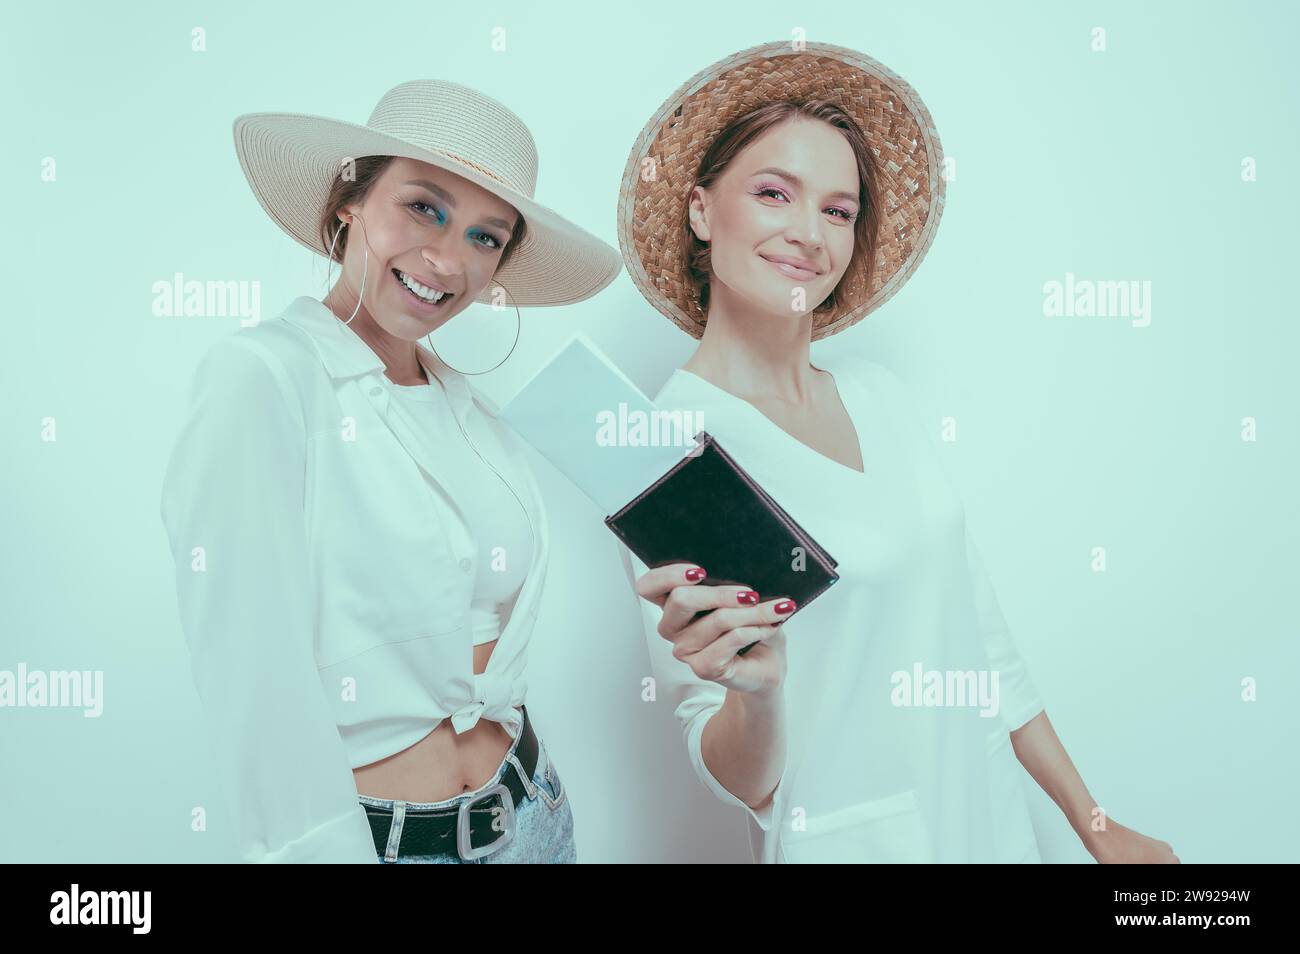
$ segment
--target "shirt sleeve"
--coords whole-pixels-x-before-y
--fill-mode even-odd
[[[1007,625],[992,583],[968,523],[965,533],[965,557],[980,630],[991,670],[998,674],[998,696],[1000,712],[1009,731],[1015,731],[1045,708]],[[850,366],[850,373],[872,374],[892,396],[898,413],[905,416],[920,438],[937,457],[936,438],[925,426],[910,390],[893,371],[872,361],[864,365]],[[949,477],[944,467],[945,480]]]
[[[164,475],[160,510],[174,561],[179,614],[220,784],[233,803],[239,852],[243,862],[379,862],[364,806],[359,802],[350,763],[318,673],[314,651],[314,622],[304,510],[306,434],[300,403],[280,361],[263,346],[235,334],[211,347],[196,369],[189,408]]]
[[[1007,626],[992,584],[968,526],[966,533],[967,560],[979,623],[991,670],[998,674],[998,699],[1000,712],[1009,731],[1016,731],[1045,708]]]
[[[702,756],[701,743],[704,728],[708,721],[722,706],[727,690],[717,683],[698,677],[689,665],[673,656],[671,643],[658,634],[658,626],[663,614],[662,608],[638,595],[657,698],[666,700],[671,704],[684,736],[689,761],[698,777],[713,794],[724,803],[741,808],[765,831],[771,831],[776,793],[761,810],[757,811],[722,785],[711,773]],[[647,567],[620,542],[624,565],[632,583],[647,571]]]

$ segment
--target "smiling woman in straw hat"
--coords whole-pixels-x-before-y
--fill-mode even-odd
[[[458,83],[431,80],[403,83],[384,94],[365,125],[292,113],[255,113],[237,118],[233,136],[242,168],[262,208],[295,240],[341,267],[324,300],[299,296],[278,318],[232,334],[208,350],[196,373],[190,413],[168,464],[161,506],[176,563],[179,604],[196,682],[215,743],[218,776],[232,790],[241,856],[248,861],[530,862],[574,860],[573,821],[562,783],[524,707],[526,654],[547,567],[548,531],[542,501],[519,442],[462,374],[418,341],[477,301],[517,307],[551,306],[582,301],[605,287],[620,270],[618,251],[534,200],[538,153],[526,125],[501,103]]]
[[[810,364],[810,342],[844,331],[888,300],[914,272],[933,241],[943,206],[942,149],[930,115],[912,87],[869,56],[834,45],[773,43],[740,52],[691,77],[653,115],[629,155],[619,213],[619,237],[630,274],[648,301],[701,344],[655,397],[659,408],[691,411],[750,474],[838,563],[839,582],[802,613],[789,599],[761,599],[744,585],[709,585],[708,570],[680,562],[651,569],[626,552],[642,604],[656,681],[682,724],[691,763],[714,795],[748,813],[754,857],[763,861],[950,862],[1040,860],[1016,765],[1017,757],[1059,805],[1092,854],[1101,861],[1177,861],[1168,845],[1111,822],[1096,831],[1096,807],[1055,734],[998,605],[960,501],[903,384],[882,365],[840,354],[820,368]],[[771,559],[797,563],[801,554],[774,553]]]

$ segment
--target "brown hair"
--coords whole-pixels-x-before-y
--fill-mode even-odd
[[[869,288],[875,262],[881,213],[876,162],[860,126],[839,106],[825,99],[802,102],[777,101],[757,108],[737,118],[720,131],[703,155],[692,187],[712,187],[738,153],[767,131],[783,123],[801,117],[821,120],[840,130],[854,153],[859,175],[859,213],[854,222],[854,257],[865,256],[864,281]],[[689,217],[690,205],[687,201],[683,212],[686,237],[684,248],[686,273],[701,310],[708,312],[711,268],[710,245],[698,239],[691,227]],[[815,309],[815,313],[834,311],[838,304],[839,284]]]
[[[363,202],[375,183],[395,157],[386,155],[375,155],[357,158],[353,162],[354,178],[344,179],[341,170],[334,180],[324,205],[319,223],[319,233],[327,253],[341,224],[337,217],[337,212],[348,204]],[[526,223],[522,213],[518,213],[516,223],[497,264],[497,270],[504,266],[526,234]],[[342,263],[351,229],[345,229],[337,236],[334,261]]]

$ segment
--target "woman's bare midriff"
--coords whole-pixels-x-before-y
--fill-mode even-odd
[[[493,778],[512,742],[510,735],[500,723],[483,717],[471,729],[458,735],[449,719],[444,719],[435,729],[414,745],[387,758],[353,770],[358,794],[385,799],[398,799],[411,802],[437,802],[477,789]],[[483,673],[496,641],[474,646],[474,673]]]

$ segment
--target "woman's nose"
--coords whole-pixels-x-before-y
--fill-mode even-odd
[[[421,249],[421,254],[424,260],[435,274],[449,278],[459,276],[462,270],[462,263],[456,254],[450,250],[450,243],[442,238],[428,241]]]
[[[809,204],[803,204],[792,210],[791,217],[786,234],[788,239],[814,249],[820,249],[823,241],[822,230],[823,225],[820,212],[817,208]]]

